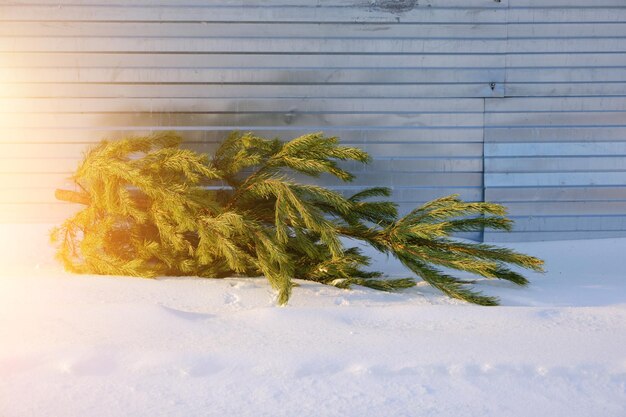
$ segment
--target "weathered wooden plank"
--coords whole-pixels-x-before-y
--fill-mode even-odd
[[[588,23],[592,22],[597,23],[618,22],[622,22],[626,21],[626,7],[590,7],[588,5],[585,7],[545,7],[537,6],[521,8],[517,8],[513,7],[508,10],[507,18],[507,22],[512,23],[528,23],[532,24],[543,23]]]
[[[619,172],[561,172],[555,173],[551,172],[547,173],[498,173],[486,172],[484,176],[485,188],[501,186],[514,187],[522,186],[523,187],[535,186],[539,187],[548,186],[602,186],[606,185],[615,186],[619,186],[626,183],[626,170]]]
[[[485,131],[485,142],[559,142],[586,141],[599,142],[620,141],[626,139],[626,131],[623,127],[613,126],[608,127],[596,126],[589,127],[581,126],[569,128],[567,126],[553,127],[526,127],[522,126],[510,127],[494,127],[486,126]]]
[[[582,201],[572,202],[570,201],[558,202],[538,201],[536,202],[507,202],[506,205],[511,216],[534,216],[557,215],[561,216],[570,215],[580,215],[582,214],[590,216],[601,215],[618,215],[626,213],[626,201]]]
[[[300,0],[221,0],[211,2],[211,6],[232,7],[276,7],[295,6],[300,8],[337,7],[368,8],[400,13],[406,9],[410,9],[414,7],[453,7],[486,8],[506,7],[508,0],[503,0],[502,3],[496,4],[491,0],[420,0],[418,5],[412,3],[393,5],[386,1],[375,0],[371,1],[345,0],[316,0],[304,3]],[[132,4],[136,6],[153,7],[172,7],[172,0],[134,0]],[[207,0],[181,0],[174,5],[181,7],[207,6]],[[54,6],[76,4],[76,1],[38,0],[37,4]],[[81,0],[79,4],[83,6],[103,6],[103,0]],[[106,0],[106,5],[129,6],[128,0]],[[11,3],[17,5],[33,5],[33,0],[12,0]]]
[[[231,22],[227,23],[203,22],[78,22],[67,21],[42,23],[28,22],[4,22],[0,27],[0,37],[24,37],[33,38],[42,37],[121,38],[158,38],[163,39],[180,38],[184,39],[195,38],[271,38],[378,39],[394,38],[417,39],[471,39],[475,38],[484,39],[491,38],[506,39],[506,24],[446,24],[434,25],[412,24],[375,24],[369,23],[349,24],[303,23]]]
[[[594,216],[581,214],[577,216],[535,216],[513,217],[515,224],[514,230],[519,232],[554,231],[617,231],[626,232],[626,215],[602,215]]]
[[[422,98],[363,98],[356,100],[352,98],[283,98],[267,99],[251,98],[206,100],[194,98],[65,98],[61,99],[43,98],[0,98],[0,113],[18,113],[51,112],[55,113],[78,112],[120,112],[124,111],[141,112],[147,111],[164,113],[173,112],[257,112],[274,113],[285,112],[364,113],[368,112],[401,113],[482,113],[484,101],[480,99]]]
[[[483,150],[482,144],[478,143],[366,143],[359,146],[372,155],[380,157],[392,157],[396,156],[415,157],[482,157]],[[435,186],[439,184],[437,182],[430,184]]]
[[[354,186],[388,186],[411,187],[430,186],[434,184],[444,187],[457,187],[466,186],[477,187],[482,184],[482,177],[481,173],[432,172],[427,174],[421,173],[407,173],[361,172],[350,184]],[[0,174],[0,190],[20,188],[63,187],[72,187],[73,183],[65,173],[48,173],[42,174],[27,173],[23,174]],[[338,186],[344,183],[339,179],[326,175],[316,179],[300,174],[295,173],[289,176],[304,183],[314,183],[326,186]]]
[[[482,159],[477,157],[457,158],[451,156],[447,157],[434,159],[426,158],[412,158],[390,157],[386,158],[376,157],[369,163],[365,165],[358,163],[345,163],[341,165],[352,172],[406,173],[417,173],[424,174],[453,172],[482,173]]]
[[[626,95],[626,83],[622,82],[602,82],[590,83],[586,82],[572,83],[549,82],[541,83],[526,82],[524,83],[507,83],[505,95],[511,97],[560,96],[619,96]]]
[[[426,84],[354,84],[332,85],[318,84],[314,85],[274,84],[225,85],[221,84],[157,84],[138,84],[108,83],[100,84],[86,83],[82,84],[40,83],[10,84],[0,80],[0,97],[54,97],[58,98],[85,97],[103,98],[108,97],[156,97],[173,98],[177,97],[198,98],[289,98],[297,97],[314,98],[330,98],[349,97],[357,99],[365,97],[372,98],[413,97],[493,97],[502,96],[504,92],[504,83],[498,83],[492,88],[490,83]]]
[[[71,180],[69,175],[65,173],[44,173],[40,174],[27,172],[29,173],[11,174],[0,174],[0,190],[10,196],[12,190],[34,188],[45,188],[52,189],[56,187],[74,189],[75,185]]]
[[[358,144],[361,148],[375,157],[383,158],[398,157],[451,157],[482,157],[482,143],[421,143],[417,142],[389,143],[364,143]],[[27,143],[17,146],[13,143],[0,143],[0,153],[2,159],[11,158],[80,158],[86,149],[88,144],[80,143]],[[215,142],[198,142],[196,143],[187,143],[185,147],[202,152],[212,152],[219,144]]]
[[[41,113],[37,114],[17,113],[5,118],[0,126],[8,128],[16,128],[36,126],[40,128],[93,128],[97,126],[106,126],[147,127],[156,126],[167,127],[172,130],[194,126],[202,126],[225,129],[255,130],[254,126],[296,126],[312,130],[320,130],[331,126],[404,127],[422,126],[430,128],[445,127],[482,128],[483,118],[481,114],[471,113],[447,114],[443,113],[423,114],[387,114],[383,113],[349,114],[299,113],[295,112],[281,113],[226,113],[220,114],[212,113],[134,113],[63,113],[57,114]]]
[[[479,186],[475,187],[467,186],[463,187],[391,187],[392,195],[388,198],[375,199],[371,201],[386,200],[390,200],[400,204],[411,205],[415,207],[427,201],[447,195],[453,194],[457,194],[463,199],[467,201],[480,201],[482,198],[482,187]],[[55,187],[32,187],[27,188],[19,188],[5,189],[5,192],[0,193],[0,204],[37,203],[58,203],[55,197]],[[366,186],[359,186],[342,184],[331,188],[336,191],[348,197],[366,188]],[[75,189],[69,183],[66,189]]]
[[[393,201],[406,203],[409,202],[415,207],[420,203],[417,202],[425,202],[434,199],[453,194],[458,194],[463,199],[467,201],[482,201],[482,196],[483,190],[481,186],[472,187],[472,186],[459,187],[451,186],[447,187],[441,186],[428,186],[423,188],[417,187],[393,187],[391,198]]]
[[[485,123],[491,127],[510,126],[535,127],[558,127],[570,129],[574,129],[579,126],[584,127],[596,126],[601,127],[615,126],[618,127],[626,127],[626,111],[581,112],[514,112],[492,113],[490,112],[485,114]]]
[[[485,99],[485,112],[490,113],[517,112],[526,112],[530,113],[541,112],[572,111],[579,112],[614,111],[625,111],[626,107],[626,97],[543,97],[521,98],[505,98],[496,99]]]
[[[580,67],[590,68],[597,67],[622,67],[626,66],[626,53],[613,52],[609,53],[544,53],[538,54],[530,52],[522,54],[507,54],[506,59],[507,63],[506,68],[546,68],[557,67],[561,68]]]
[[[595,7],[600,8],[605,7],[624,6],[623,0],[594,0],[592,3],[587,0],[509,0],[509,4],[511,8],[522,7],[531,7],[535,8],[550,7]]]
[[[489,172],[550,172],[583,171],[587,172],[594,171],[621,171],[626,170],[626,156],[610,156],[596,157],[584,155],[580,155],[576,157],[561,157],[497,158],[487,157],[485,160],[485,169]]]
[[[447,195],[453,194],[457,194],[463,199],[467,201],[480,201],[482,198],[482,187],[439,187],[435,188],[431,187],[391,187],[392,194],[388,199],[384,198],[378,200],[391,200],[397,203],[414,208],[427,201]],[[40,203],[58,203],[54,195],[56,187],[36,187],[34,188],[16,188],[0,193],[0,204]],[[362,190],[367,187],[350,185],[350,186],[341,185],[331,188],[348,197]],[[68,184],[67,189],[75,189]]]
[[[429,173],[413,172],[390,173],[382,172],[361,172],[350,184],[364,187],[379,186],[392,187],[390,188],[401,187],[417,188],[426,187],[431,187],[435,184],[441,195],[451,194],[443,189],[450,188],[455,189],[461,187],[479,188],[482,184],[482,173],[433,172]],[[318,179],[314,179],[297,174],[291,176],[296,180],[305,183],[320,184],[324,186],[335,187],[346,184],[337,179],[323,176]]]
[[[159,52],[204,53],[208,52],[225,53],[293,52],[313,54],[328,53],[366,53],[371,54],[382,53],[504,53],[505,40],[489,39],[406,39],[402,38],[384,39],[343,39],[323,38],[309,39],[295,38],[291,39],[285,38],[176,38],[122,38],[108,37],[96,38],[66,37],[16,38],[0,38],[0,52],[126,52]],[[599,47],[603,50],[612,46],[618,48],[615,43],[605,40]],[[552,42],[564,44],[563,47],[578,50],[565,40]],[[524,48],[523,44],[518,48]]]
[[[504,68],[465,69],[461,68],[448,69],[420,68],[408,70],[404,68],[332,69],[296,69],[292,68],[274,69],[245,68],[235,69],[210,69],[194,68],[156,69],[149,70],[136,68],[129,69],[121,68],[91,68],[78,70],[71,68],[27,68],[18,70],[12,69],[0,69],[0,77],[4,82],[17,83],[41,83],[45,82],[64,83],[198,83],[217,84],[394,84],[412,84],[416,83],[429,84],[479,83],[504,82]]]
[[[622,156],[626,155],[626,141],[624,142],[565,142],[557,143],[553,142],[541,143],[485,143],[485,157],[500,157],[551,156],[577,156],[581,155],[594,156]]]
[[[412,173],[465,172],[482,173],[482,159],[477,157],[471,158],[438,158],[434,159],[426,158],[409,158],[405,159],[400,157],[380,158],[374,157],[370,163],[364,164],[353,162],[342,163],[341,167],[355,173],[363,172]],[[81,160],[80,158],[0,158],[0,174],[43,173],[54,173],[71,174],[76,168]]]
[[[326,126],[319,129],[327,135],[340,137],[343,143],[357,144],[368,143],[385,143],[392,142],[396,143],[413,142],[467,142],[482,143],[483,129],[465,129],[453,127],[434,129],[416,126],[405,129],[371,129],[344,127],[332,127]],[[35,127],[14,129],[2,129],[3,133],[0,137],[0,144],[51,144],[82,143],[87,144],[96,142],[102,139],[115,139],[132,135],[144,135],[164,129],[152,127],[146,130],[136,129],[121,129],[107,126],[99,130],[93,129],[39,129]],[[209,142],[218,143],[226,138],[232,129],[188,129],[178,132],[187,140],[193,142]],[[254,132],[258,135],[269,138],[278,137],[286,140],[314,131],[310,129],[282,129],[278,130],[272,127],[255,128]]]
[[[569,38],[548,38],[544,39],[509,39],[507,43],[507,53],[521,53],[530,52],[534,53],[543,52],[558,52],[562,53],[579,52],[626,52],[626,46],[623,38],[589,38],[585,39]],[[626,18],[626,12],[622,15]],[[496,43],[499,41],[492,41]]]
[[[590,187],[544,187],[540,188],[534,187],[517,187],[513,188],[507,187],[490,187],[485,190],[485,199],[489,201],[496,201],[505,203],[519,201],[582,201],[609,201],[613,200],[626,201],[626,186],[622,186],[596,187],[592,186]]]
[[[531,82],[535,83],[544,82],[587,82],[591,83],[598,82],[604,83],[615,82],[626,82],[626,67],[608,68],[602,67],[600,68],[532,68],[528,69],[524,68],[507,68],[506,72],[507,82],[515,83],[522,82]]]
[[[389,2],[384,2],[385,7],[372,7],[366,3],[359,7],[317,7],[313,5],[290,7],[286,6],[274,7],[218,6],[206,5],[195,7],[147,7],[128,7],[120,5],[107,6],[103,4],[84,6],[74,4],[61,7],[54,5],[30,5],[22,7],[0,5],[0,21],[156,21],[227,22],[325,22],[352,23],[356,22],[415,23],[500,23],[504,21],[506,7],[497,5],[486,8],[432,8],[428,4],[420,5],[416,2],[411,7],[402,7]]]
[[[626,237],[626,231],[621,230],[615,231],[600,231],[590,230],[588,231],[545,231],[517,232],[503,233],[505,232],[485,232],[484,237],[484,242],[513,242],[536,241],[574,240],[583,239],[592,239],[617,238]]]
[[[553,24],[548,23],[540,24],[511,24],[507,25],[509,39],[522,39],[541,38],[545,39],[566,38],[575,38],[579,39],[588,38],[613,38],[626,36],[626,24],[623,22],[606,22],[601,24],[580,22],[571,24],[567,23]]]
[[[77,212],[81,208],[74,205],[59,203],[29,204],[30,203],[13,203],[9,204],[0,204],[0,223],[59,223]]]
[[[0,174],[41,173],[69,174],[75,170],[81,160],[78,158],[0,158]]]
[[[92,53],[68,52],[62,53],[46,52],[32,53],[16,51],[17,52],[0,52],[0,60],[5,68],[49,68],[52,61],[55,68],[142,68],[147,71],[159,68],[324,68],[453,68],[505,68],[505,56],[501,54],[414,53],[408,54],[350,54],[350,50],[342,54],[300,54],[296,52],[284,53],[250,53],[240,54],[228,53],[224,54],[214,53],[197,54],[189,53],[180,54],[174,53],[152,53],[148,55],[139,53]],[[606,55],[600,54],[594,58],[594,62]],[[580,61],[584,62],[588,59],[581,56]],[[623,60],[626,63],[626,53]],[[562,58],[561,54],[556,58]]]

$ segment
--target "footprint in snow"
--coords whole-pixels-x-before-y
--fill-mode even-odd
[[[224,296],[224,303],[228,305],[238,305],[240,300],[240,297],[237,295],[233,293],[226,293]]]

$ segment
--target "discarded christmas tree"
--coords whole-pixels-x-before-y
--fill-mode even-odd
[[[172,132],[149,136],[102,142],[88,152],[72,178],[81,191],[57,190],[57,198],[82,204],[84,208],[53,231],[52,236],[58,247],[58,257],[70,272],[151,277],[167,275],[211,277],[248,276],[264,275],[278,292],[278,302],[283,305],[289,300],[294,279],[304,279],[344,288],[359,285],[385,291],[391,291],[415,286],[415,278],[384,279],[381,273],[366,271],[369,259],[356,248],[344,248],[340,236],[365,242],[377,250],[395,257],[423,280],[452,297],[483,305],[497,305],[497,298],[482,295],[469,287],[472,281],[460,280],[442,271],[440,267],[468,272],[478,276],[508,280],[519,285],[527,285],[527,280],[507,264],[541,272],[543,262],[537,258],[490,245],[460,241],[451,237],[454,232],[480,231],[486,229],[510,230],[512,223],[505,216],[505,208],[498,204],[464,202],[454,195],[432,201],[398,219],[396,204],[388,201],[370,201],[371,198],[390,196],[388,188],[368,188],[348,198],[337,192],[319,186],[297,183],[289,178],[290,171],[315,176],[326,173],[348,182],[354,176],[341,168],[337,161],[353,160],[367,164],[369,156],[358,148],[339,146],[337,138],[314,134],[305,135],[284,143],[277,139],[268,140],[249,134],[232,133],[212,157],[181,148],[181,138]]]

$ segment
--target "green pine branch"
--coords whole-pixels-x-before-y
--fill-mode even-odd
[[[449,296],[481,305],[494,305],[498,301],[471,289],[472,281],[457,279],[438,268],[463,271],[482,277],[507,280],[518,285],[527,285],[527,279],[509,266],[542,271],[542,260],[507,249],[486,244],[458,241],[452,234],[490,229],[511,230],[512,224],[503,206],[490,203],[464,202],[454,195],[436,199],[398,219],[396,203],[378,199],[390,196],[392,190],[382,187],[365,189],[349,197],[320,186],[297,183],[290,178],[293,172],[315,177],[326,173],[346,182],[355,177],[341,166],[341,161],[369,162],[370,156],[358,148],[341,146],[337,138],[317,133],[304,135],[287,142],[234,132],[221,144],[212,157],[183,148],[183,140],[174,133],[166,133],[102,142],[90,149],[72,177],[80,191],[58,190],[57,198],[84,205],[84,209],[51,232],[59,260],[72,272],[153,277],[163,275],[184,275],[219,278],[229,276],[265,276],[278,294],[278,304],[289,301],[294,279],[303,279],[343,288],[359,285],[383,291],[395,291],[414,286],[415,278],[385,279],[382,273],[368,270],[369,259],[356,248],[344,247],[341,237],[360,240],[380,251],[394,256],[417,276]]]

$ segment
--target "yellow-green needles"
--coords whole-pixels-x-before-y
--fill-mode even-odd
[[[293,279],[304,279],[345,288],[358,284],[387,292],[414,286],[415,278],[383,279],[381,273],[365,270],[370,260],[356,248],[346,248],[339,237],[357,239],[397,258],[420,278],[452,297],[483,305],[496,305],[498,300],[471,290],[470,281],[462,281],[444,272],[440,268],[466,271],[478,276],[507,280],[525,286],[527,280],[507,264],[541,272],[543,262],[536,258],[491,245],[463,242],[451,237],[454,232],[482,231],[486,228],[508,230],[512,226],[503,206],[490,203],[461,201],[457,196],[444,197],[428,203],[399,219],[394,202],[370,200],[377,197],[389,197],[388,188],[369,188],[349,197],[324,187],[294,182],[289,173],[297,172],[311,176],[330,174],[344,181],[352,181],[353,175],[340,167],[339,161],[352,160],[367,164],[370,156],[358,148],[340,146],[337,138],[318,133],[305,135],[286,142],[238,133],[231,134],[211,157],[181,147],[182,139],[172,132],[115,141],[104,141],[88,151],[73,177],[81,192],[58,190],[57,198],[84,205],[83,209],[51,233],[58,248],[58,257],[68,270],[79,273],[142,276],[183,275],[215,278],[231,276],[265,276],[278,292],[278,304],[286,304],[290,296]]]

